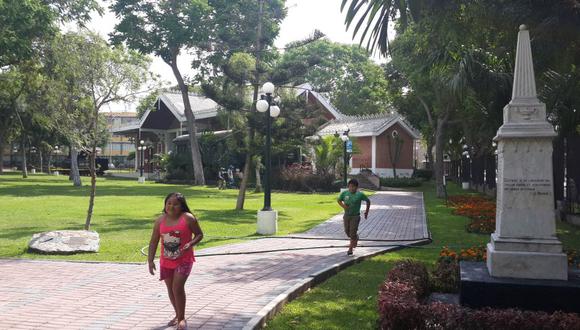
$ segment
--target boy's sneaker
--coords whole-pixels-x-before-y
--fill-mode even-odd
[[[350,255],[348,256],[353,255],[353,251],[352,250],[348,250],[350,251],[347,251],[347,255]]]

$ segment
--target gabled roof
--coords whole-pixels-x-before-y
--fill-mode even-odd
[[[415,139],[419,139],[420,135],[412,126],[405,121],[403,117],[396,113],[394,114],[380,114],[360,116],[343,116],[343,118],[330,121],[319,128],[317,134],[321,136],[335,134],[336,132],[340,133],[349,130],[349,136],[378,136],[395,124],[398,123]]]
[[[337,119],[345,117],[346,116],[333,106],[328,99],[319,93],[313,90],[313,86],[309,83],[305,83],[295,87],[296,89],[296,96],[299,96],[303,94],[311,95],[328,111]]]
[[[194,115],[196,119],[203,119],[217,116],[217,112],[219,107],[217,103],[210,99],[200,95],[194,94],[189,94],[189,100]],[[160,95],[156,103],[159,108],[158,102],[160,101],[164,103],[177,119],[181,122],[186,122],[187,120],[185,116],[183,98],[181,93],[165,93]],[[143,116],[142,120],[145,120],[149,112],[149,111]]]
[[[157,111],[147,110],[138,122],[126,124],[126,125],[112,129],[112,133],[119,133],[137,130],[141,128],[147,128],[151,126],[153,122],[160,124],[164,127],[174,120],[172,116],[179,122],[183,123],[187,121],[184,110],[184,105],[181,93],[173,93],[170,92],[159,95],[155,103]],[[200,95],[194,94],[189,94],[189,101],[196,120],[216,117],[218,112],[219,107],[217,103],[210,99]],[[166,113],[160,114],[161,103],[169,110],[170,114]],[[151,115],[151,120],[148,120]]]

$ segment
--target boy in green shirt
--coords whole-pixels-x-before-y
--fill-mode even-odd
[[[364,213],[365,219],[367,219],[371,203],[367,196],[358,190],[358,181],[355,179],[351,179],[348,183],[348,190],[341,193],[338,198],[338,203],[345,211],[344,217],[343,217],[345,232],[350,239],[350,243],[347,255],[353,255],[353,249],[357,246],[358,240],[358,229],[360,221],[360,210],[362,201],[366,201],[366,209]]]

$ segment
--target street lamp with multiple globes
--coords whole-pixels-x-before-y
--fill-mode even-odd
[[[274,234],[277,229],[277,212],[271,209],[271,118],[276,118],[280,113],[280,109],[273,99],[272,94],[274,93],[275,87],[271,82],[266,82],[262,87],[263,94],[261,99],[257,101],[256,108],[258,112],[265,113],[266,125],[266,136],[264,156],[265,160],[264,193],[264,206],[262,210],[258,212],[258,233],[263,234]]]
[[[271,211],[271,117],[276,118],[280,113],[280,109],[273,100],[272,95],[275,88],[273,84],[267,81],[263,86],[262,91],[267,95],[263,95],[262,99],[258,100],[256,104],[256,109],[260,112],[265,113],[266,125],[265,157],[265,162],[264,193],[264,204],[263,211]]]
[[[144,140],[140,140],[139,144],[140,144],[137,148],[138,152],[139,150],[140,164],[140,176],[138,180],[139,183],[143,183],[145,181],[144,178],[144,172],[143,174],[144,168],[144,151],[146,148]]]
[[[346,130],[346,132],[345,130],[341,136],[338,132],[335,132],[335,137],[340,137],[340,138],[343,143],[343,165],[344,163],[343,170],[343,182],[344,188],[347,188],[347,175],[348,159],[347,146],[349,139],[349,135],[350,129]]]

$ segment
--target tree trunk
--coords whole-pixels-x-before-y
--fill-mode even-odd
[[[427,164],[426,168],[429,169],[433,169],[433,151],[432,153],[433,145],[433,137],[434,136],[430,135],[426,138],[427,146],[427,154],[426,156],[427,160]],[[427,103],[422,97],[418,96],[417,97],[423,107],[424,110],[429,124],[432,129],[436,129],[432,114],[431,115],[431,110]]]
[[[434,169],[433,168],[434,161],[433,156],[433,141],[432,137],[427,137],[426,142],[427,142],[426,155],[427,160],[427,164],[426,168],[430,170]]]
[[[42,152],[39,147],[37,151],[38,152],[39,158],[39,171],[42,172],[43,172],[43,160],[44,160]]]
[[[91,187],[90,192],[89,207],[87,212],[87,216],[84,228],[86,230],[90,230],[90,226],[93,212],[94,202],[95,197],[96,193],[96,177],[95,164],[96,156],[95,158],[96,152],[96,145],[93,145],[91,153],[89,157],[89,168],[91,179]]]
[[[4,157],[5,141],[4,137],[1,133],[0,136],[0,175],[2,175],[4,171],[4,165],[3,167],[4,161]]]
[[[93,212],[94,202],[96,191],[96,172],[95,168],[96,154],[96,137],[98,133],[98,118],[99,108],[95,103],[94,108],[94,112],[91,125],[93,138],[92,144],[92,148],[91,153],[89,157],[89,170],[91,178],[91,185],[89,203],[86,220],[84,228],[86,230],[90,230],[90,226]]]
[[[26,147],[25,139],[26,138],[22,137],[21,149],[22,155],[22,161],[21,165],[22,167],[22,176],[23,178],[27,178],[28,177],[27,166]]]
[[[254,167],[255,170],[256,182],[255,192],[258,193],[263,192],[260,173],[261,167],[261,157],[253,157],[253,161],[252,163]]]
[[[244,208],[245,197],[245,193],[247,189],[247,185],[249,180],[251,167],[251,154],[248,150],[246,157],[243,172],[243,176],[241,181],[236,204],[236,210],[243,210]]]
[[[48,152],[47,163],[47,174],[49,174],[50,176],[51,170],[52,154],[52,152],[50,151]]]
[[[445,189],[443,185],[444,165],[444,153],[443,151],[445,134],[444,130],[448,120],[449,115],[447,111],[446,113],[440,115],[437,121],[437,125],[435,135],[435,147],[436,151],[435,160],[435,175],[437,191],[437,197],[441,198],[445,198]]]
[[[246,142],[247,149],[246,161],[244,166],[244,170],[242,182],[241,182],[236,205],[236,210],[244,210],[245,196],[250,175],[251,163],[252,157],[251,142],[254,138],[255,132],[252,127],[248,127],[248,138]],[[255,46],[256,69],[255,73],[254,82],[253,105],[250,111],[253,112],[255,108],[255,104],[258,98],[259,84],[260,79],[259,72],[259,67],[261,60],[261,42],[262,28],[263,0],[259,0],[257,30]]]
[[[200,149],[196,134],[197,130],[195,119],[189,100],[188,87],[184,82],[181,74],[177,66],[177,54],[178,50],[174,50],[171,62],[169,64],[171,67],[179,86],[184,104],[184,110],[187,121],[187,127],[189,138],[190,148],[194,173],[194,185],[205,185],[205,181]]]
[[[82,186],[82,182],[81,182],[78,164],[78,151],[74,145],[71,145],[70,148],[70,174],[73,182],[73,186],[79,187]]]

